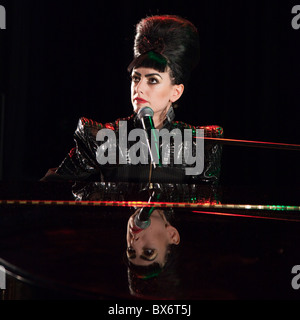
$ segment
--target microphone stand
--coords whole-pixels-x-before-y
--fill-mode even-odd
[[[145,133],[147,145],[151,160],[151,164],[149,176],[149,188],[150,190],[154,189],[152,182],[151,183],[152,167],[156,169],[158,163],[159,168],[161,166],[161,162],[159,148],[159,143],[156,130],[157,130],[154,125],[153,118],[154,113],[152,109],[147,106],[142,108],[138,111],[137,115],[141,122]],[[155,143],[154,144],[156,153],[156,159],[154,159],[151,146],[150,141]],[[159,161],[158,162],[157,164],[155,160]]]

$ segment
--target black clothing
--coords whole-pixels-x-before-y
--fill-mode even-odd
[[[128,133],[133,129],[142,127],[140,122],[135,113],[127,118],[119,119],[114,122],[104,124],[85,118],[80,118],[74,136],[75,146],[69,153],[57,169],[50,169],[49,173],[41,180],[47,180],[68,179],[74,181],[90,181],[145,182],[151,180],[151,182],[172,183],[202,183],[217,184],[220,174],[222,146],[215,142],[204,141],[204,169],[202,173],[197,175],[186,175],[185,168],[192,168],[196,165],[187,164],[184,157],[184,151],[191,152],[195,155],[196,139],[196,129],[204,129],[204,136],[219,138],[223,136],[223,129],[218,126],[207,126],[195,127],[179,121],[174,121],[169,117],[163,122],[163,128],[170,132],[174,129],[179,129],[183,138],[184,129],[192,129],[193,135],[192,150],[183,150],[188,147],[182,142],[180,146],[181,153],[179,154],[182,160],[180,164],[176,164],[175,157],[178,161],[178,150],[174,146],[174,138],[169,141],[170,160],[168,164],[162,163],[162,167],[151,168],[151,164],[150,159],[147,165],[139,163],[134,165],[131,162],[129,151],[125,156],[127,163],[122,165],[118,159],[121,152],[119,146],[119,137],[120,121],[126,121]],[[115,146],[116,157],[117,161],[116,164],[99,164],[97,156],[97,151],[99,147],[103,146],[104,142],[97,141],[97,132],[102,129],[110,129],[114,131],[116,137]],[[137,141],[128,141],[127,150],[129,150]],[[165,142],[160,141],[159,147],[161,153]]]

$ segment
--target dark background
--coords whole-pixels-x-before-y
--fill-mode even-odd
[[[131,60],[135,24],[146,15],[159,14],[178,14],[192,21],[199,29],[202,59],[194,73],[189,87],[180,101],[180,107],[177,112],[177,119],[196,125],[218,124],[223,127],[226,138],[299,144],[299,131],[300,67],[300,30],[294,30],[291,25],[292,7],[300,2],[283,0],[265,1],[174,1],[98,1],[10,0],[0,2],[6,9],[7,30],[0,30],[0,92],[2,96],[1,111],[1,148],[0,163],[2,180],[39,180],[49,168],[58,166],[73,145],[73,134],[80,116],[84,116],[102,122],[112,121],[119,117],[130,115],[132,110],[130,99],[130,83],[126,68]],[[296,151],[224,146],[221,181],[225,185],[277,185],[281,188],[298,186],[300,152]]]

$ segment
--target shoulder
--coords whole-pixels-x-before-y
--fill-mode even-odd
[[[94,135],[96,135],[98,131],[102,129],[106,129],[117,130],[119,126],[119,122],[122,121],[127,121],[133,118],[133,115],[128,117],[123,118],[119,118],[116,120],[112,122],[102,123],[89,118],[83,117],[79,118],[76,130],[77,133],[88,133]]]
[[[103,124],[92,119],[86,118],[87,117],[82,117],[78,119],[77,129],[81,130],[95,128],[99,130],[100,129],[103,127]]]
[[[217,138],[219,137],[223,137],[223,128],[221,126],[215,125],[208,125],[206,126],[201,126],[198,128],[203,129],[204,129],[204,136],[209,137]]]
[[[174,128],[178,128],[182,130],[185,129],[191,129],[196,132],[196,129],[203,129],[204,131],[204,136],[209,137],[215,137],[213,138],[223,137],[223,128],[220,126],[216,125],[196,126],[191,125],[181,121],[173,121],[172,125],[173,125]]]

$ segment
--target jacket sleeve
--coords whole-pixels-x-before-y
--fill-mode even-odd
[[[74,139],[75,145],[70,151],[62,162],[56,170],[55,173],[57,175],[61,178],[72,180],[86,180],[93,176],[97,175],[99,180],[101,175],[100,165],[98,163],[96,159],[96,151],[98,146],[97,144],[96,137],[97,133],[103,126],[102,124],[86,118],[80,118],[74,135]]]
[[[222,145],[214,141],[205,140],[204,145],[204,168],[203,172],[199,176],[195,176],[193,180],[201,180],[201,181],[216,185],[219,183],[221,168]],[[213,138],[223,138],[223,128],[219,126],[215,125],[211,125],[207,126],[201,126],[197,128],[204,129],[204,137]]]

